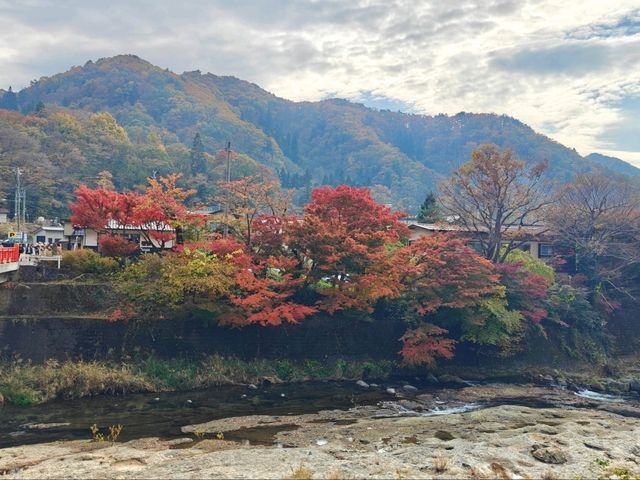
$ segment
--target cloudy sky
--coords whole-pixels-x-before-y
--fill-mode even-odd
[[[177,72],[197,69],[221,75],[233,75],[256,83],[279,96],[295,100],[313,100],[336,96],[363,102],[369,106],[420,113],[495,112],[514,116],[554,139],[585,154],[596,151],[617,156],[640,166],[640,2],[636,0],[488,0],[484,1],[428,0],[274,0],[236,1],[119,0],[0,0],[0,87],[22,88],[31,80],[59,72],[93,59],[129,52]]]

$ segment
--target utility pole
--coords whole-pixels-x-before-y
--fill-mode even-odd
[[[20,240],[22,241],[22,236],[21,225],[26,224],[26,189],[22,188],[22,172],[20,168],[16,168],[16,182],[15,197],[14,218],[16,222],[16,232],[19,236]]]
[[[227,196],[225,204],[224,213],[224,225],[223,238],[226,238],[228,235],[228,224],[229,202],[229,194],[227,191]],[[226,163],[227,161],[226,170],[226,179],[227,185],[230,181],[230,162],[231,142],[228,140],[226,148]]]
[[[16,232],[22,239],[21,230],[21,216],[22,212],[21,203],[22,198],[21,185],[21,171],[19,167],[16,170],[16,179],[15,200],[14,217],[16,221]]]

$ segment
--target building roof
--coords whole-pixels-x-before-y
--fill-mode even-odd
[[[434,223],[429,223],[411,222],[408,226],[409,229],[414,230],[422,230],[436,232],[452,232],[473,234],[482,233],[486,233],[488,229],[480,228],[476,231],[465,227],[463,225],[444,222]],[[537,236],[549,234],[549,228],[544,225],[522,225],[507,228],[505,233]]]

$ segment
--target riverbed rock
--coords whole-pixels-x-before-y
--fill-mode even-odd
[[[628,383],[615,380],[610,380],[606,382],[606,387],[600,390],[605,390],[610,392],[616,394],[624,393],[629,391],[629,385]],[[595,386],[594,389],[598,389]]]
[[[425,378],[426,382],[433,384],[435,384],[439,383],[439,381],[437,377],[431,373],[428,373]]]
[[[462,385],[466,384],[464,380],[461,378],[457,376],[448,374],[444,374],[439,376],[439,381],[443,383]]]
[[[370,385],[362,380],[358,380],[355,384],[362,388],[369,388],[370,386]]]
[[[566,453],[558,448],[534,446],[531,452],[532,456],[536,459],[544,463],[551,464],[563,464],[567,462],[567,457]]]
[[[389,399],[379,405],[360,406],[347,410],[329,410],[303,415],[253,415],[223,418],[202,424],[184,427],[183,432],[223,433],[224,440],[210,439],[172,448],[165,440],[136,441],[121,443],[77,441],[23,446],[0,450],[0,474],[5,478],[125,478],[129,480],[148,478],[290,478],[302,464],[312,478],[549,478],[548,471],[556,478],[610,478],[613,467],[627,470],[631,479],[640,474],[640,423],[638,419],[598,409],[598,401],[581,398],[566,390],[530,385],[487,384],[453,389],[435,389],[408,400]],[[463,413],[429,416],[429,410],[435,406],[445,409],[468,402],[477,402],[486,405],[493,401],[511,401],[509,405],[493,406]],[[258,428],[273,434],[273,444],[248,444],[242,432],[255,433]],[[435,472],[433,458],[446,457],[447,471]],[[596,464],[596,457],[610,460],[609,468]],[[416,410],[422,404],[426,411],[407,414],[407,410]],[[326,445],[317,445],[317,440],[327,440]]]
[[[635,380],[631,380],[628,385],[628,389],[631,391],[638,392],[640,393],[640,379],[633,379]]]
[[[418,391],[418,388],[415,387],[411,385],[407,384],[402,387],[403,390],[409,393],[414,393]]]
[[[192,447],[175,449],[163,442],[152,442],[147,445],[139,441],[104,445],[87,452],[88,442],[67,442],[19,447],[0,451],[0,469],[9,478],[141,478],[291,478],[298,467],[303,464],[313,478],[433,478],[470,478],[486,470],[486,478],[542,478],[551,464],[556,478],[596,478],[603,475],[603,469],[592,461],[599,454],[580,443],[577,437],[600,438],[606,431],[627,456],[637,444],[638,425],[609,413],[582,409],[536,409],[519,406],[504,406],[456,415],[428,417],[369,419],[376,406],[295,416],[250,416],[217,420],[211,427],[218,432],[237,430],[240,425],[247,427],[280,424],[297,424],[298,430],[278,432],[275,446],[248,445],[244,443],[209,441],[199,442]],[[549,444],[538,444],[533,455],[529,436],[540,436],[547,423],[557,424],[558,440],[568,444],[562,448]],[[442,473],[435,472],[430,458],[438,455],[446,457],[448,468]],[[637,465],[622,454],[615,459],[615,465],[633,472]],[[447,432],[452,439],[446,442],[435,438],[433,432]],[[341,423],[325,423],[328,418]],[[605,428],[616,424],[618,429]],[[277,448],[278,443],[289,448]]]

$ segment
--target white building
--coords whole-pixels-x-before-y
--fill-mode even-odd
[[[33,232],[32,237],[32,243],[52,244],[65,241],[64,230],[63,226],[42,226]]]
[[[139,245],[140,250],[144,252],[163,246],[166,249],[171,249],[175,244],[175,230],[171,227],[165,224],[158,224],[139,226],[134,226],[130,225],[122,226],[111,220],[105,229],[107,233],[114,235],[120,235]],[[63,229],[65,242],[68,242],[69,248],[73,249],[80,248],[85,248],[98,249],[100,232],[90,228],[79,228],[73,225],[69,220],[65,220]],[[164,236],[171,237],[162,243],[154,238]],[[151,241],[147,238],[151,236]]]

